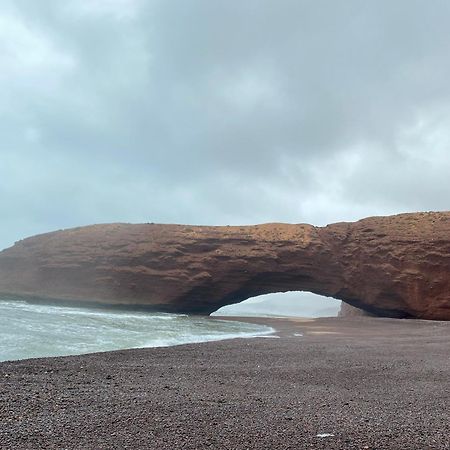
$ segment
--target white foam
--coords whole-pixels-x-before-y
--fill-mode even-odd
[[[105,309],[94,309],[26,303],[22,301],[0,301],[0,340],[3,344],[0,348],[0,360],[81,354],[130,348],[157,347],[164,347],[183,344],[238,338],[250,338],[272,334],[275,330],[266,326],[242,322],[219,320],[181,314],[155,313],[139,311],[128,311]]]

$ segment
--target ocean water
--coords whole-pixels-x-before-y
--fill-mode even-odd
[[[238,337],[250,337],[272,333],[272,328],[260,325],[177,314],[159,313],[108,308],[93,308],[36,304],[18,300],[0,300],[0,361],[40,357],[71,355],[113,350],[131,348],[171,346],[186,343],[194,343]]]

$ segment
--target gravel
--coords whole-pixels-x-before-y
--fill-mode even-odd
[[[450,449],[450,322],[442,322],[365,318],[329,318],[316,320],[244,319],[272,325],[277,331],[278,339],[259,338],[231,340],[163,348],[129,350],[70,357],[47,358],[0,363],[0,449],[197,449],[378,449],[407,450]]]

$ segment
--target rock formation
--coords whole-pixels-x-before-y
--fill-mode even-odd
[[[376,315],[362,309],[353,306],[347,303],[343,302],[341,302],[341,306],[338,315],[338,317],[351,317],[372,316],[376,316]]]
[[[322,227],[300,224],[268,224],[251,226],[223,227],[141,224],[118,224],[96,225],[54,232],[25,239],[0,253],[0,292],[4,294],[67,301],[94,302],[113,304],[140,305],[163,311],[201,313],[210,313],[225,305],[263,294],[278,292],[303,290],[335,298],[374,314],[385,316],[450,320],[450,213],[421,213],[369,218],[353,223],[338,223]]]

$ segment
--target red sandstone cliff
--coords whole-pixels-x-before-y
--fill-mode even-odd
[[[271,224],[236,227],[218,227],[144,224],[139,225],[121,224],[95,225],[50,233],[29,238],[0,253],[0,292],[4,294],[92,302],[143,305],[166,311],[209,313],[227,304],[238,302],[257,295],[290,290],[304,290],[341,299],[350,304],[379,315],[450,320],[450,212],[440,213],[421,213],[369,218],[353,223],[337,223],[321,228],[308,225]]]

